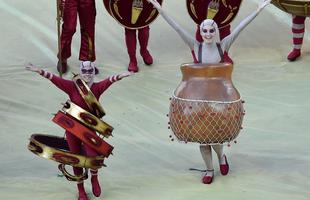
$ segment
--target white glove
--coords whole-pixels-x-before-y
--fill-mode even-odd
[[[29,64],[25,66],[25,69],[30,71],[40,73],[41,71],[41,69],[35,66],[31,63],[27,63]]]
[[[120,74],[119,73],[119,78],[122,79],[122,78],[130,76],[134,74],[134,72],[131,72],[127,71],[125,72],[124,72]]]

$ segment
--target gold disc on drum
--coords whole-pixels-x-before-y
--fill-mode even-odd
[[[277,7],[283,11],[297,16],[310,16],[310,0],[272,0],[272,3]]]
[[[158,15],[158,11],[153,6],[153,5],[146,0],[125,0],[127,1],[121,0],[103,0],[105,8],[111,16],[123,26],[130,29],[139,29],[147,26],[155,20]],[[158,1],[161,5],[163,0],[158,0]]]
[[[231,1],[225,0],[186,0],[187,11],[192,19],[196,24],[201,24],[203,20],[208,19],[206,18],[212,19],[216,22],[219,28],[222,28],[230,24],[236,16],[239,10],[242,0],[235,0]]]
[[[240,95],[234,86],[231,79],[232,68],[232,64],[222,64],[185,64],[181,66],[181,69],[183,77],[181,82],[175,91],[171,101],[169,117],[171,129],[179,141],[190,142],[194,142],[206,144],[220,144],[231,141],[237,137],[240,131],[244,115],[243,102],[240,97]]]

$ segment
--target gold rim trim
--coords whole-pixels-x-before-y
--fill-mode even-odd
[[[78,106],[69,100],[63,105],[62,111],[63,111],[71,116],[77,120],[95,131],[99,132],[97,133],[105,137],[108,137],[112,135],[113,127],[98,118],[94,115]]]
[[[60,164],[59,163],[58,168],[66,178],[68,181],[72,181],[79,182],[86,180],[88,177],[88,169],[86,168],[85,172],[83,174],[79,175],[73,175],[68,172],[65,167],[65,164]]]
[[[32,134],[28,145],[28,149],[33,153],[40,157],[58,162],[65,165],[69,165],[73,167],[90,168],[95,170],[101,168],[103,165],[105,168],[104,160],[104,156],[88,157],[83,155],[71,153],[70,152],[67,142],[63,137],[59,137],[50,135],[42,134]]]
[[[110,12],[108,12],[117,22],[117,23],[125,28],[135,30],[141,29],[146,27],[153,23],[157,18],[159,14],[157,10],[156,9],[155,15],[156,13],[155,19],[149,22],[149,20],[146,20],[147,24],[143,26],[136,27],[132,27],[126,26],[119,21],[114,15],[111,8],[112,6],[112,4],[111,0],[109,2],[109,6]],[[114,11],[116,11],[118,16],[119,16],[119,18],[123,19],[120,14],[118,10],[118,6],[116,4],[117,10]],[[116,6],[114,5],[116,2],[113,4],[114,8]],[[163,0],[162,2],[161,6],[163,4]],[[118,2],[119,0],[117,1]]]
[[[72,79],[79,91],[82,97],[86,103],[90,110],[91,108],[92,112],[94,112],[96,116],[100,118],[104,116],[105,114],[104,110],[94,95],[91,91],[87,84],[83,81],[79,75],[74,75]]]

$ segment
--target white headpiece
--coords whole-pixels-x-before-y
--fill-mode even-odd
[[[200,31],[201,35],[203,32],[203,28],[208,25],[208,26],[212,26],[215,30],[216,34],[215,38],[215,42],[218,43],[220,42],[220,38],[219,29],[217,24],[214,20],[210,19],[205,19],[200,25]]]

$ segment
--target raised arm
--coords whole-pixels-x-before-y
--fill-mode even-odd
[[[190,48],[192,50],[194,49],[194,45],[196,41],[194,37],[192,36],[187,32],[172,18],[163,10],[161,6],[157,1],[158,0],[146,0],[151,3],[152,3],[154,7],[155,7],[165,20],[180,36],[184,41]]]
[[[35,72],[48,79],[51,80],[52,83],[60,89],[66,93],[69,94],[74,86],[74,83],[71,81],[63,79],[57,76],[56,75],[49,72],[43,70],[36,66],[35,66],[31,63],[29,63],[26,67],[25,65],[25,69],[30,71]]]
[[[251,22],[252,22],[259,13],[269,4],[270,4],[271,0],[262,0],[261,4],[258,6],[257,10],[256,10],[251,14],[244,19],[233,31],[233,32],[222,40],[222,46],[224,50],[224,51],[228,51],[230,47],[235,40],[239,35],[242,30]]]
[[[130,76],[134,74],[134,72],[129,72],[127,71],[120,74],[116,75],[114,75],[110,76],[104,80],[103,80],[99,82],[98,83],[98,88],[97,86],[98,91],[98,95],[99,94],[101,95],[109,86],[118,81],[126,77]]]

